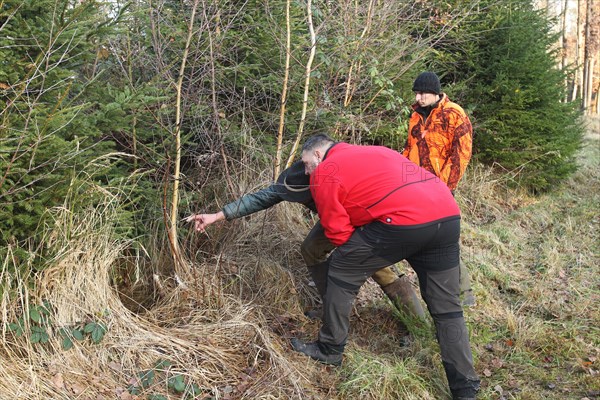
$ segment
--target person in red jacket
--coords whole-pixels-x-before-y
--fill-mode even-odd
[[[310,177],[311,192],[326,236],[337,248],[329,257],[322,324],[316,342],[307,342],[295,337],[290,341],[293,349],[327,364],[340,365],[348,336],[349,319],[353,303],[361,286],[375,271],[406,259],[418,276],[421,294],[434,321],[444,369],[454,399],[474,399],[480,382],[474,369],[468,334],[459,297],[459,260],[460,210],[445,182],[391,149],[377,146],[359,146],[334,142],[326,135],[317,135],[308,139],[303,146],[302,157],[306,172]]]

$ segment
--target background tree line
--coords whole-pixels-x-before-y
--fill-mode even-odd
[[[218,205],[255,188],[258,176],[264,183],[291,161],[301,139],[323,129],[339,139],[362,144],[382,144],[399,150],[403,146],[413,97],[410,89],[414,78],[422,70],[436,70],[447,93],[471,114],[475,131],[475,159],[510,175],[513,182],[539,192],[551,189],[576,169],[575,153],[581,141],[580,102],[566,100],[566,82],[573,72],[568,66],[558,66],[556,22],[529,1],[468,0],[399,2],[395,0],[343,1],[239,0],[135,0],[131,1],[63,0],[0,0],[0,207],[1,255],[41,269],[47,254],[39,247],[49,208],[67,205],[80,212],[108,194],[120,200],[123,209],[115,225],[125,237],[157,236],[177,254],[177,242],[187,239],[176,228],[183,215],[212,203]]]

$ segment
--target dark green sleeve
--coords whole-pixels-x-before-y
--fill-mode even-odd
[[[245,195],[239,199],[224,206],[222,210],[227,220],[230,220],[238,218],[263,210],[267,209],[280,202],[284,200],[283,199],[280,194],[276,191],[273,185],[257,192]]]

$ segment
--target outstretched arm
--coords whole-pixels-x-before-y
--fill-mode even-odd
[[[230,220],[242,217],[260,211],[265,210],[284,200],[275,188],[275,184],[270,186],[257,192],[244,195],[243,197],[224,206],[222,210],[226,219]]]
[[[204,232],[206,227],[216,222],[224,220],[230,220],[238,218],[263,210],[267,209],[283,200],[280,194],[275,190],[273,185],[268,187],[257,192],[245,195],[241,198],[224,206],[222,210],[216,213],[208,214],[193,214],[184,219],[187,222],[194,222],[194,229],[200,232]]]

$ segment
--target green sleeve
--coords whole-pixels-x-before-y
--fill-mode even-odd
[[[280,194],[276,191],[273,185],[257,192],[245,195],[239,199],[224,206],[222,211],[225,214],[226,220],[230,220],[242,217],[263,210],[267,209],[280,202],[284,200],[283,199]]]

